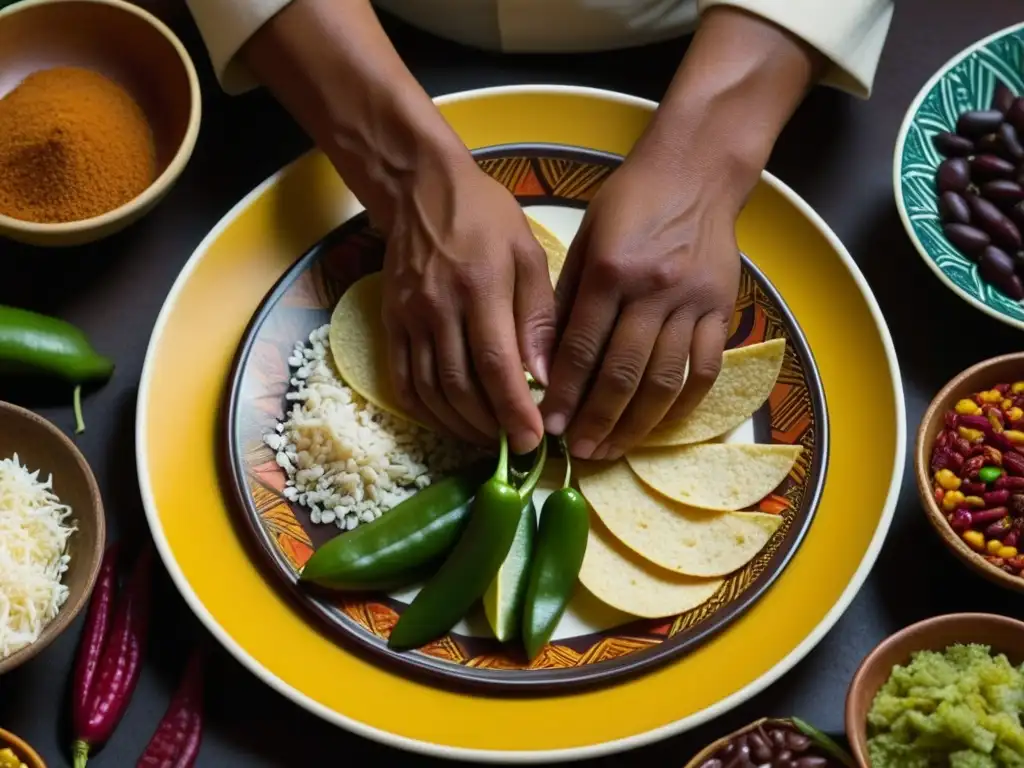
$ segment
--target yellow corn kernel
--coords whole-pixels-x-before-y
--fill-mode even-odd
[[[997,539],[993,539],[986,542],[985,549],[991,554],[995,554],[1003,547],[1002,543]]]
[[[1024,381],[1019,381],[1012,384],[1011,391],[1014,394],[1019,394],[1024,393]]]
[[[985,503],[982,497],[971,495],[973,496],[966,496],[963,502],[965,506],[977,508],[981,508],[985,506]]]
[[[1001,546],[996,555],[1001,558],[1008,559],[1016,557],[1018,553],[1016,547],[1006,546]]]
[[[1012,422],[1017,421],[1024,417],[1024,410],[1018,407],[1014,406],[1007,409],[1005,412],[1006,419]]]
[[[1024,432],[1017,430],[1004,430],[1003,435],[1015,445],[1024,444]]]
[[[1002,394],[997,390],[990,390],[979,393],[978,398],[984,403],[988,403],[992,404],[997,403],[1001,403],[1004,398]]]
[[[1004,399],[1001,404],[1002,411],[1006,411],[1012,407],[1013,401],[1009,399]]]
[[[960,399],[954,407],[955,412],[960,415],[977,415],[981,413],[981,408],[973,400],[967,399]]]
[[[935,473],[935,481],[944,489],[948,491],[954,491],[960,488],[961,481],[950,469],[942,469]]]
[[[965,498],[964,493],[954,490],[946,493],[943,498],[942,502],[942,506],[945,511],[950,512],[964,504]]]
[[[973,549],[980,551],[985,548],[985,540],[984,536],[980,531],[968,530],[963,533],[962,536],[963,540]]]
[[[984,437],[984,433],[979,430],[961,426],[962,427],[958,427],[958,434],[971,443],[978,443],[983,441]],[[1024,437],[1024,433],[1021,433],[1023,439]]]

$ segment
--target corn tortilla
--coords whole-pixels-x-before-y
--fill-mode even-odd
[[[739,425],[755,413],[768,398],[779,376],[784,357],[786,342],[780,338],[749,346],[728,350],[723,355],[722,368],[716,381],[700,404],[684,419],[660,425],[642,442],[645,447],[662,447],[698,443],[718,437]]]
[[[621,460],[610,464],[584,467],[579,480],[580,490],[597,515],[613,535],[627,547],[654,564],[683,575],[707,578],[727,575],[742,567],[757,555],[781,525],[782,518],[776,515],[744,512],[720,512],[698,509],[677,503],[647,488],[631,470],[626,462]]]
[[[726,511],[743,509],[756,503],[777,488],[789,473],[803,449],[800,445],[709,443],[632,451],[626,457],[631,468],[641,480],[651,488],[677,502],[704,509]]]
[[[592,517],[587,547],[579,578],[584,587],[602,602],[621,611],[645,618],[659,618],[681,614],[698,606],[710,599],[723,583],[722,579],[699,579],[682,575],[660,568],[638,556],[615,539],[600,521]]]
[[[381,273],[373,273],[360,279],[346,291],[332,313],[329,340],[332,355],[340,376],[345,383],[366,400],[379,408],[412,422],[417,423],[399,404],[392,388],[387,353],[386,335],[381,314]],[[547,254],[549,271],[554,285],[563,266],[567,250],[554,234],[528,216],[529,227]]]

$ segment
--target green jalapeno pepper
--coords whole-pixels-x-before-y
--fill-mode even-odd
[[[108,380],[113,373],[114,365],[112,361],[96,352],[85,335],[76,327],[59,319],[12,307],[0,306],[0,373],[50,376],[63,379],[75,385],[74,402],[77,433],[84,431],[81,409],[81,385],[88,382]]]
[[[300,581],[339,591],[367,591],[391,589],[407,585],[428,574],[423,569],[444,555],[455,545],[469,515],[469,504],[485,472],[478,465],[464,473],[446,478],[419,491],[373,522],[337,536],[320,547],[308,560],[300,575]]]
[[[523,640],[528,658],[532,661],[549,640],[563,614],[574,591],[586,549],[589,531],[589,512],[587,503],[581,494],[571,486],[571,460],[563,442],[563,451],[567,462],[563,486],[548,496],[542,508],[535,549],[531,566],[522,619]]]
[[[542,472],[547,452],[546,441],[542,441],[531,470],[519,490],[508,483],[509,465],[507,436],[502,432],[498,465],[493,476],[478,489],[472,505],[469,520],[454,549],[437,572],[401,615],[387,642],[392,649],[406,649],[419,647],[449,631],[483,595],[507,556],[516,534],[525,501],[530,499]]]

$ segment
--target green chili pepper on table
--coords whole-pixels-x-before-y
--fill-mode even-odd
[[[524,645],[529,659],[533,660],[550,639],[569,602],[575,588],[586,550],[589,531],[589,512],[587,503],[581,494],[571,486],[571,458],[562,441],[566,462],[566,471],[562,487],[549,495],[542,508],[535,549],[526,594],[522,624]]]
[[[0,305],[0,372],[21,375],[42,375],[62,379],[74,385],[74,404],[77,434],[84,430],[81,408],[81,387],[84,383],[108,380],[115,369],[112,361],[96,352],[83,332],[65,321],[26,310]]]
[[[472,505],[468,523],[455,548],[436,573],[401,615],[389,638],[389,648],[406,649],[419,647],[449,631],[484,594],[509,552],[516,534],[525,501],[530,499],[543,470],[547,452],[546,440],[542,440],[532,468],[520,488],[516,489],[509,482],[509,462],[507,436],[502,432],[498,465],[493,476],[478,489]]]
[[[393,589],[413,583],[429,572],[429,566],[449,551],[457,541],[470,512],[469,505],[485,472],[478,466],[464,473],[446,478],[419,491],[376,520],[335,537],[320,547],[308,560],[300,575],[300,581],[342,591],[365,591]]]

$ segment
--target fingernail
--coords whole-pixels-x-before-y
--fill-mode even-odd
[[[608,445],[602,444],[597,447],[592,454],[591,459],[596,461],[600,461],[604,459],[608,453],[609,449]]]
[[[573,446],[572,453],[579,458],[587,459],[592,458],[596,445],[593,441],[586,439],[582,439],[575,442]]]
[[[601,459],[613,461],[620,459],[624,453],[619,448],[613,445],[606,448]]]
[[[510,439],[512,449],[514,454],[523,455],[532,451],[538,447],[543,436],[538,436],[535,432],[525,431],[513,435]]]
[[[548,385],[548,367],[546,359],[543,357],[539,357],[535,359],[533,367],[535,377],[542,386],[547,387]]]
[[[565,429],[567,424],[567,420],[564,414],[560,413],[554,413],[548,415],[545,419],[545,428],[547,432],[555,436],[561,436]]]

